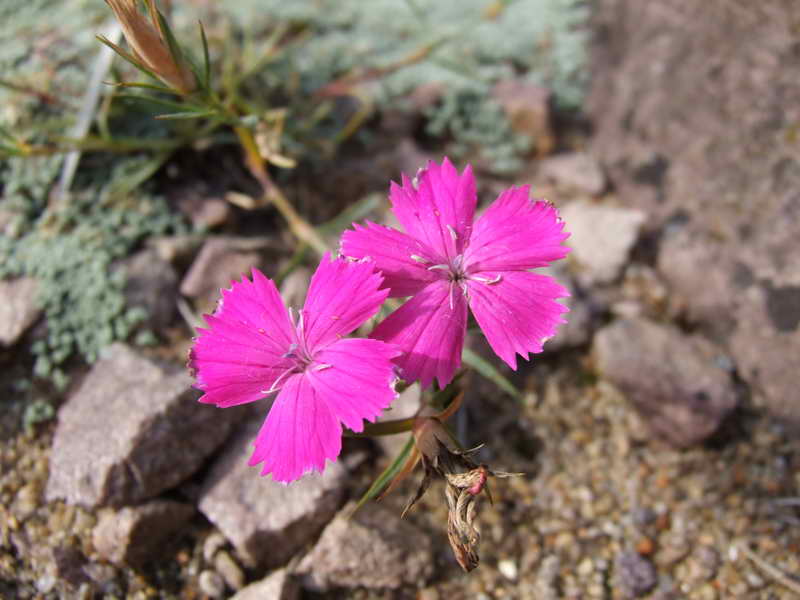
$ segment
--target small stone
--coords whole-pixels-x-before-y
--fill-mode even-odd
[[[345,471],[340,462],[329,463],[322,475],[311,473],[288,486],[277,482],[269,476],[261,477],[258,468],[250,467],[247,463],[252,451],[252,444],[261,425],[261,418],[248,423],[237,433],[224,452],[212,466],[200,492],[198,508],[229,540],[247,566],[273,567],[283,564],[298,550],[311,541],[334,515],[342,500]]]
[[[312,275],[311,271],[305,267],[298,267],[293,270],[286,276],[281,285],[280,289],[280,293],[285,305],[291,307],[302,307],[305,301],[310,279]]]
[[[198,577],[198,585],[202,593],[211,598],[223,598],[225,591],[225,583],[220,575],[216,572],[212,570],[203,570]]]
[[[160,258],[159,253],[155,249],[147,248],[117,263],[118,268],[122,268],[125,275],[125,285],[124,290],[127,306],[144,308],[147,314],[145,324],[154,331],[159,331],[170,325],[175,315],[178,295],[178,275],[170,263]]]
[[[398,588],[404,584],[418,585],[424,584],[433,572],[432,544],[427,534],[387,509],[374,503],[368,503],[352,514],[355,504],[350,502],[326,528],[313,550],[303,558],[297,568],[297,573],[303,575],[304,585],[313,590],[323,592],[335,587]]]
[[[300,588],[297,582],[286,569],[279,569],[260,581],[251,584],[237,592],[230,600],[300,600]]]
[[[539,171],[543,176],[553,181],[558,185],[594,196],[601,194],[606,189],[606,182],[604,173],[598,161],[588,153],[582,152],[573,152],[550,157],[540,162]]]
[[[37,481],[31,481],[23,486],[17,493],[13,506],[13,511],[17,518],[24,521],[27,518],[35,511],[39,503],[39,499],[41,494],[41,484]]]
[[[571,234],[566,243],[573,249],[568,258],[576,268],[576,276],[579,282],[587,287],[597,284],[611,283],[620,275],[645,219],[645,214],[640,211],[579,200],[569,204],[561,210],[561,215],[566,225],[566,230]]]
[[[10,346],[15,343],[26,330],[40,317],[42,310],[35,301],[38,290],[38,284],[35,279],[27,277],[20,277],[9,280],[0,280],[0,346]]]
[[[716,359],[722,352],[707,339],[694,335],[685,335],[674,327],[659,324],[643,319],[621,319],[602,329],[595,335],[592,352],[596,368],[602,376],[621,389],[638,410],[650,430],[660,437],[678,447],[690,446],[708,438],[737,404],[736,392],[729,373],[720,367]]]
[[[239,590],[243,588],[245,583],[245,576],[242,570],[229,553],[225,551],[217,552],[214,562],[215,569],[223,578],[229,588],[235,590]]]
[[[591,558],[586,557],[579,563],[577,568],[577,572],[580,576],[585,578],[590,576],[594,571],[594,564]]]
[[[52,449],[49,480],[46,491],[47,500],[64,499],[70,503],[93,507],[99,505],[123,506],[142,501],[176,485],[195,471],[215,448],[226,439],[234,424],[246,413],[234,409],[222,410],[197,403],[198,392],[190,387],[194,381],[184,369],[169,371],[140,356],[126,345],[117,343],[108,348],[77,389],[60,409]]]
[[[652,590],[657,585],[657,577],[655,568],[651,562],[637,553],[630,551],[623,551],[616,556],[615,563],[615,572],[618,584],[622,590],[632,597],[638,597],[643,595]]]
[[[227,542],[226,538],[222,533],[215,531],[206,538],[203,543],[203,557],[206,563],[212,563],[215,555]]]
[[[498,562],[498,570],[508,579],[512,581],[516,581],[518,574],[518,567],[516,561],[509,559],[503,559]]]
[[[517,79],[506,79],[498,82],[491,91],[491,96],[503,109],[510,121],[514,132],[529,136],[535,153],[543,157],[551,152],[555,144],[555,139],[551,122],[551,90],[538,85]]]
[[[211,237],[205,242],[180,285],[180,293],[195,300],[199,309],[206,311],[212,311],[220,297],[219,290],[229,288],[232,280],[239,279],[246,274],[249,278],[251,269],[258,266],[262,261],[262,251],[269,246],[268,241],[261,239],[222,237]]]
[[[159,557],[158,553],[165,541],[171,538],[173,534],[181,529],[194,513],[194,508],[189,505],[169,500],[158,499],[138,506],[126,507],[118,511],[111,509],[103,509],[93,532],[93,540],[94,546],[100,556],[116,564],[128,564],[134,566],[140,566]]]

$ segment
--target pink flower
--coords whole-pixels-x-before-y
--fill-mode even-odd
[[[546,202],[529,200],[529,186],[513,187],[503,192],[473,224],[477,200],[474,177],[469,165],[461,175],[446,158],[441,166],[431,161],[413,182],[403,174],[402,187],[392,182],[390,193],[393,211],[406,233],[373,223],[343,233],[341,254],[357,258],[371,257],[385,277],[384,285],[393,297],[412,297],[376,327],[371,337],[396,344],[405,352],[397,361],[407,382],[419,379],[424,388],[436,377],[441,387],[449,383],[460,364],[469,308],[495,353],[516,371],[516,353],[527,359],[530,352],[541,352],[543,343],[555,333],[558,324],[565,322],[561,315],[568,310],[555,300],[570,294],[549,276],[528,272],[565,256],[569,249],[561,244],[568,237],[554,207]]]
[[[341,449],[342,423],[353,431],[362,432],[364,419],[372,420],[397,397],[392,386],[395,378],[393,359],[399,354],[395,347],[378,340],[343,338],[377,313],[389,291],[380,289],[382,278],[371,263],[332,259],[326,254],[312,278],[304,308],[296,315],[284,306],[274,283],[254,268],[251,281],[245,277],[222,292],[222,300],[214,315],[206,315],[208,329],[200,329],[190,355],[189,367],[195,370],[198,388],[205,392],[199,401],[225,407],[256,401],[274,392],[278,394],[254,443],[255,450],[248,464],[263,463],[262,476],[270,472],[276,481],[291,482],[312,469],[322,472],[326,459],[335,460]]]

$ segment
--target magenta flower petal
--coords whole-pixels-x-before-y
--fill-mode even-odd
[[[323,471],[326,459],[334,460],[340,452],[342,423],[361,431],[364,419],[372,419],[396,397],[393,387],[395,366],[391,360],[399,353],[398,349],[376,340],[341,339],[378,311],[389,291],[380,289],[383,279],[375,270],[372,262],[354,262],[342,259],[332,260],[326,254],[313,277],[305,307],[294,320],[283,305],[274,283],[254,269],[252,282],[245,278],[223,293],[223,300],[214,316],[207,316],[208,328],[201,330],[191,352],[190,367],[196,371],[197,386],[205,392],[201,401],[224,407],[256,400],[275,392],[279,392],[257,438],[250,464],[264,463],[262,474],[271,473],[277,481],[292,481],[310,470]]]
[[[561,244],[568,236],[554,206],[544,201],[531,202],[529,185],[507,189],[491,204],[475,224],[469,246],[465,253],[465,262],[471,272],[490,271],[517,271],[546,266],[550,262],[563,258],[569,252],[569,248]]]
[[[208,329],[198,329],[199,334],[190,353],[189,366],[196,374],[196,387],[206,392],[199,401],[225,407],[251,402],[264,397],[288,364],[283,356],[290,344],[293,329],[275,284],[254,268],[252,282],[244,276],[241,282],[232,281],[231,288],[222,292],[222,299],[214,315],[206,315]]]
[[[373,262],[354,262],[340,259],[331,260],[330,253],[326,253],[311,280],[303,313],[306,345],[311,352],[336,340],[350,333],[377,313],[388,294],[388,290],[380,290],[383,278],[376,270]]]
[[[393,384],[397,378],[391,360],[400,355],[400,351],[391,345],[377,340],[365,339],[343,339],[329,346],[317,354],[319,366],[308,371],[307,376],[317,395],[348,428],[357,432],[363,431],[363,420],[374,421],[379,414],[390,405],[397,395],[394,391]]]
[[[383,288],[389,288],[391,297],[404,297],[412,295],[439,277],[427,267],[436,263],[437,255],[420,241],[406,234],[388,227],[368,222],[365,228],[354,223],[354,230],[344,232],[341,242],[341,250],[344,255],[360,259],[367,258],[374,260],[375,266],[384,276]]]
[[[403,174],[401,187],[392,181],[390,195],[395,215],[410,236],[421,241],[438,255],[437,263],[444,259],[450,259],[462,253],[470,237],[477,199],[474,176],[469,165],[461,175],[446,157],[441,166],[431,161],[418,176],[417,186]]]
[[[467,302],[459,287],[440,281],[429,285],[410,299],[378,325],[370,336],[398,346],[405,352],[395,362],[401,367],[402,377],[409,382],[419,379],[423,388],[429,386],[435,376],[441,388],[448,383],[461,363],[461,354],[466,330]]]
[[[490,284],[474,279],[468,282],[469,306],[494,352],[515,371],[517,353],[527,360],[530,353],[541,353],[544,342],[555,334],[557,325],[565,321],[561,315],[569,310],[555,299],[568,296],[568,292],[551,277],[529,272],[510,271],[501,273],[482,273]]]
[[[341,451],[341,425],[332,410],[325,401],[321,399],[307,378],[301,375],[294,375],[286,380],[254,442],[255,449],[248,463],[252,466],[263,462],[262,475],[271,474],[274,480],[281,482],[292,482],[311,470],[323,471],[326,459],[334,460]]]

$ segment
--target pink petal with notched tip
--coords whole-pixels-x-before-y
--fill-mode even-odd
[[[342,259],[331,260],[330,253],[325,253],[311,281],[303,311],[306,344],[311,353],[350,333],[377,313],[388,294],[388,290],[379,289],[384,278],[375,271],[375,263],[364,261],[354,262]]]
[[[523,271],[498,273],[482,273],[481,277],[491,280],[498,274],[501,279],[495,283],[483,283],[473,280],[468,281],[470,308],[494,352],[515,371],[517,353],[527,360],[530,353],[541,352],[544,341],[555,334],[558,324],[565,322],[561,315],[569,310],[555,299],[569,296],[568,292],[551,277]]]
[[[287,378],[254,442],[255,449],[248,463],[252,466],[263,462],[262,475],[271,474],[274,480],[287,483],[295,480],[311,470],[323,471],[326,459],[334,460],[341,452],[341,425],[329,405],[321,399],[306,377],[296,374]]]
[[[368,222],[365,227],[354,224],[354,230],[344,231],[341,241],[341,251],[343,255],[356,258],[370,258],[375,262],[375,266],[384,276],[382,287],[390,289],[389,296],[394,297],[404,297],[412,295],[440,276],[426,268],[437,263],[438,257],[420,241],[395,229]]]
[[[313,365],[305,374],[316,393],[319,400],[325,403],[340,421],[353,431],[362,432],[364,419],[372,421],[397,397],[392,385],[396,378],[394,365],[391,360],[401,354],[396,347],[378,340],[350,338],[338,341],[318,353],[315,360],[316,369]]]
[[[419,174],[417,189],[406,175],[402,175],[402,186],[392,182],[389,190],[394,214],[410,236],[421,241],[442,259],[438,263],[461,254],[470,237],[477,199],[474,176],[469,165],[461,175],[446,157],[440,166],[433,161]]]
[[[569,252],[569,248],[560,244],[570,235],[563,231],[563,225],[554,206],[545,201],[533,201],[529,198],[530,186],[524,186],[507,189],[491,204],[475,224],[469,246],[465,252],[465,263],[471,273],[486,271],[519,271],[545,266],[552,261],[563,258]]]
[[[215,314],[205,316],[209,328],[201,329],[190,353],[189,368],[194,370],[197,378],[196,387],[206,392],[199,401],[225,407],[251,402],[262,398],[289,364],[283,356],[289,348],[292,332],[287,313],[273,282],[254,269],[252,282],[245,277],[241,282],[233,281],[230,290],[223,290],[223,299]]]
[[[455,287],[451,292],[449,284],[443,280],[432,283],[415,295],[378,325],[369,336],[398,346],[404,352],[395,362],[400,366],[402,378],[409,383],[419,379],[423,388],[428,387],[435,377],[442,388],[449,383],[460,364],[466,328],[467,303],[459,287]]]

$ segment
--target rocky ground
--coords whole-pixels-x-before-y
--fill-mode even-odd
[[[494,506],[481,499],[481,566],[469,575],[461,572],[447,544],[443,485],[437,483],[403,521],[399,516],[421,473],[379,504],[371,503],[351,517],[353,505],[399,444],[348,440],[343,458],[323,475],[286,487],[261,478],[246,463],[250,441],[268,407],[221,410],[196,404],[189,377],[177,362],[189,343],[188,334],[175,333],[172,344],[145,352],[118,344],[71,387],[56,419],[21,431],[22,402],[12,400],[3,417],[0,540],[0,594],[10,598],[551,598],[792,598],[800,588],[798,443],[790,430],[754,406],[748,386],[738,379],[724,350],[676,321],[667,288],[643,251],[642,213],[621,207],[606,188],[600,167],[588,154],[565,154],[527,174],[540,193],[556,200],[573,235],[571,259],[554,273],[572,289],[570,322],[545,353],[513,375],[524,396],[518,402],[474,374],[468,383],[465,408],[453,424],[467,445],[486,444],[477,457],[492,467],[525,475],[491,482]],[[209,290],[190,285],[197,271],[240,271],[245,263],[263,260],[263,245],[216,237],[203,247],[180,285],[184,295],[198,299]],[[301,288],[290,278],[282,290],[289,297]],[[587,163],[600,179],[586,183]],[[36,389],[15,393],[18,399],[35,397]],[[471,342],[479,353],[488,351],[477,336]],[[415,403],[406,397],[394,416]]]
[[[76,368],[66,394],[25,378],[31,368],[20,348],[37,335],[38,312],[26,310],[36,283],[26,280],[0,282],[0,439],[0,598],[277,598],[524,599],[593,598],[784,599],[800,597],[800,449],[795,369],[800,352],[800,277],[797,270],[797,128],[800,94],[794,71],[797,13],[792,0],[698,4],[689,0],[599,0],[595,15],[594,82],[586,109],[594,129],[552,126],[545,94],[531,93],[513,122],[546,142],[513,183],[533,183],[536,195],[554,201],[566,222],[572,253],[551,273],[571,289],[569,322],[533,362],[508,375],[523,394],[517,401],[473,373],[465,381],[465,405],[452,423],[466,447],[485,444],[476,456],[490,467],[523,475],[489,482],[495,503],[480,499],[481,566],[463,574],[448,545],[444,487],[437,481],[403,521],[399,515],[422,475],[416,472],[391,495],[352,514],[354,504],[404,441],[347,439],[341,460],[317,476],[287,487],[263,478],[246,465],[250,442],[268,406],[214,409],[200,404],[182,363],[190,341],[193,314],[212,308],[219,288],[255,264],[274,277],[287,263],[293,243],[273,214],[240,212],[210,182],[180,179],[166,185],[171,200],[188,218],[215,232],[207,237],[154,239],[126,262],[133,300],[146,306],[162,344],[145,349],[116,344],[92,367]],[[301,172],[286,193],[315,224],[333,218],[352,199],[385,192],[387,181],[424,164],[426,151],[416,145],[408,122],[385,115],[383,137],[392,141],[368,156],[342,156],[332,174]],[[291,305],[301,304],[308,272],[303,266],[283,281],[282,293]],[[489,200],[510,183],[481,175],[481,199]],[[390,416],[413,414],[417,401],[411,388]],[[491,357],[477,334],[468,341],[475,353]],[[371,218],[387,218],[380,202]]]

